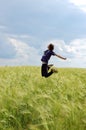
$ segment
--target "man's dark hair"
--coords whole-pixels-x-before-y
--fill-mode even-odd
[[[50,43],[48,46],[48,49],[52,51],[54,49],[54,45]]]

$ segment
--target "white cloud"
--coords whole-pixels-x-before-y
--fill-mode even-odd
[[[81,6],[82,5],[86,5],[86,0],[70,0],[70,2],[72,2],[76,5]]]
[[[20,57],[27,59],[28,57],[27,53],[26,52],[27,47],[28,49],[28,45],[22,42],[18,41],[17,40],[12,38],[8,38],[9,42],[14,46],[17,53],[17,56]]]
[[[0,24],[0,29],[5,29],[6,27],[7,26],[1,25]]]
[[[63,56],[68,58],[69,60],[65,61],[65,62],[61,60],[59,62],[55,59],[54,61],[57,65],[62,66],[75,66],[73,65],[81,66],[81,64],[83,68],[83,63],[86,63],[86,47],[85,42],[86,44],[86,39],[79,39],[73,40],[69,43],[66,44],[64,41],[69,41],[70,39],[74,39],[77,37],[82,37],[86,36],[86,22],[85,13],[82,14],[77,8],[81,9],[85,11],[86,9],[86,0],[66,0],[62,1],[60,0],[56,0],[52,1],[52,0],[45,1],[35,0],[19,0],[11,1],[6,3],[5,0],[3,0],[0,5],[0,14],[1,18],[0,23],[2,23],[0,26],[0,47],[2,47],[1,52],[2,52],[0,56],[2,58],[0,62],[0,64],[15,64],[19,65],[26,64],[39,64],[40,62],[40,58],[39,51],[42,55],[42,51],[45,45],[44,41],[55,38],[64,39],[62,40],[55,40],[49,41],[54,43],[55,45],[55,51]],[[70,1],[72,3],[72,7],[69,2]],[[7,36],[8,38],[9,36],[8,41],[7,40]],[[21,1],[21,5],[20,6],[20,1]],[[11,59],[8,58],[11,56]],[[15,12],[15,8],[16,6],[16,10]],[[3,26],[6,25],[7,27]],[[70,8],[73,7],[75,8]],[[40,47],[42,46],[43,48]]]
[[[80,67],[84,68],[82,67],[86,68],[86,63],[85,65],[86,59],[86,39],[74,39],[76,40],[72,40],[70,43],[66,44],[63,40],[52,40],[46,43],[46,48],[48,44],[51,43],[55,45],[55,49],[54,51],[58,54],[62,56],[67,58],[68,59],[64,62],[63,60],[58,60],[58,62],[56,58],[52,58],[50,62],[52,62],[56,64],[57,66],[62,67]]]
[[[85,12],[86,12],[86,0],[71,0],[69,1],[78,7]]]
[[[18,59],[19,64],[22,64],[20,65],[24,64],[35,65],[39,63],[39,54],[38,53],[39,51],[33,47],[29,46],[27,43],[19,41],[19,40],[12,38],[8,38],[9,41],[11,45],[13,45],[16,51],[16,59]]]
[[[0,65],[40,65],[41,63],[41,59],[40,61],[43,51],[48,48],[47,47],[49,43],[53,43],[55,45],[55,49],[54,51],[58,54],[64,57],[67,57],[67,60],[65,61],[58,58],[52,56],[52,57],[49,63],[54,63],[55,66],[60,67],[79,67],[86,68],[86,39],[77,39],[73,40],[69,43],[68,44],[66,43],[62,40],[51,40],[47,42],[43,43],[42,43],[41,47],[37,48],[33,47],[27,43],[26,42],[22,42],[22,41],[15,38],[13,38],[9,37],[8,40],[9,46],[10,44],[9,48],[11,45],[12,50],[9,51],[15,50],[15,54],[14,58],[8,59],[10,58],[3,59],[5,58],[0,58]],[[40,55],[39,53],[40,51]]]
[[[86,39],[77,39],[75,40],[70,43],[70,47],[73,49],[73,53],[74,53],[76,57],[84,58],[85,55],[86,57]]]

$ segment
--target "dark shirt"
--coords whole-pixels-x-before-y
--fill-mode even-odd
[[[44,55],[42,56],[41,61],[47,63],[48,65],[48,61],[52,55],[56,55],[53,51],[49,50],[45,50],[47,51],[44,51]]]

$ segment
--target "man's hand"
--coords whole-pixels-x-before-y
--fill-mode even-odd
[[[65,60],[68,58],[63,58]]]

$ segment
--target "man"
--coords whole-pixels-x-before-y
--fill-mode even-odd
[[[56,71],[52,69],[51,70],[49,73],[48,71],[50,67],[49,65],[48,67],[48,62],[51,56],[54,55],[52,56],[57,56],[57,57],[62,59],[65,60],[67,59],[59,55],[57,55],[54,51],[53,53],[54,47],[54,45],[53,44],[49,44],[48,47],[48,48],[45,52],[44,50],[44,54],[41,59],[42,63],[41,72],[42,76],[47,77],[48,77],[54,73]]]

